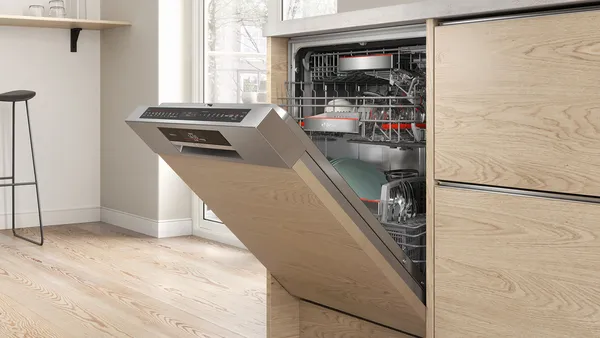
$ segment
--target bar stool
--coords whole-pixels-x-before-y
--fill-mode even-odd
[[[0,177],[0,180],[10,180],[12,183],[0,184],[0,187],[11,187],[12,191],[12,230],[14,236],[34,244],[42,246],[44,242],[43,228],[37,177],[33,145],[28,104],[29,100],[36,96],[36,92],[25,90],[18,90],[0,94],[0,102],[12,102],[12,174],[8,177]],[[16,182],[15,175],[15,122],[15,111],[17,102],[25,102],[26,111],[31,150],[34,178],[34,182]],[[15,226],[15,188],[22,186],[31,186],[35,186],[39,219],[40,235],[40,242],[36,241],[17,234]]]

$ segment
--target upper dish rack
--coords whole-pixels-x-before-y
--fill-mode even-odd
[[[282,98],[282,104],[288,111],[311,136],[323,134],[327,137],[354,134],[350,142],[377,143],[394,147],[413,146],[424,146],[425,110],[425,46],[420,46],[387,49],[316,53],[308,52],[302,61],[304,81],[287,81],[287,97]]]
[[[310,80],[314,82],[331,82],[360,80],[364,80],[370,77],[377,77],[387,81],[391,70],[399,73],[406,72],[412,72],[424,78],[425,74],[426,51],[424,46],[413,46],[411,47],[402,47],[391,49],[363,50],[342,52],[316,53],[308,53],[302,62],[304,69],[309,70],[311,74]],[[397,81],[402,82],[402,74],[397,74],[398,78]]]

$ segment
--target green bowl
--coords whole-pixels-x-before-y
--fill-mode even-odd
[[[353,190],[362,200],[377,201],[380,199],[382,185],[388,183],[384,173],[377,169],[377,167],[369,163],[357,159],[347,158],[339,158],[331,161],[332,166],[336,169]]]

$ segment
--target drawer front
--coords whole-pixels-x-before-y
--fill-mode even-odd
[[[499,186],[600,196],[600,11],[576,13],[437,27],[435,33],[435,179]]]
[[[435,330],[437,338],[462,337],[600,337],[600,205],[595,204],[440,187],[436,187],[435,196]]]

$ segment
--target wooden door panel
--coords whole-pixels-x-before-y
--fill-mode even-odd
[[[291,295],[308,300],[393,328],[421,336],[425,336],[425,306],[375,247],[336,203],[301,160],[291,169],[260,166],[215,160],[200,157],[161,155],[164,159],[201,199],[207,203],[218,216]]]
[[[600,337],[600,244],[600,205],[576,202],[438,187],[436,191],[435,228],[436,255],[435,260],[435,330],[437,338],[458,337]]]
[[[600,50],[600,11],[578,13],[435,27],[435,178],[440,180],[600,196]]]

